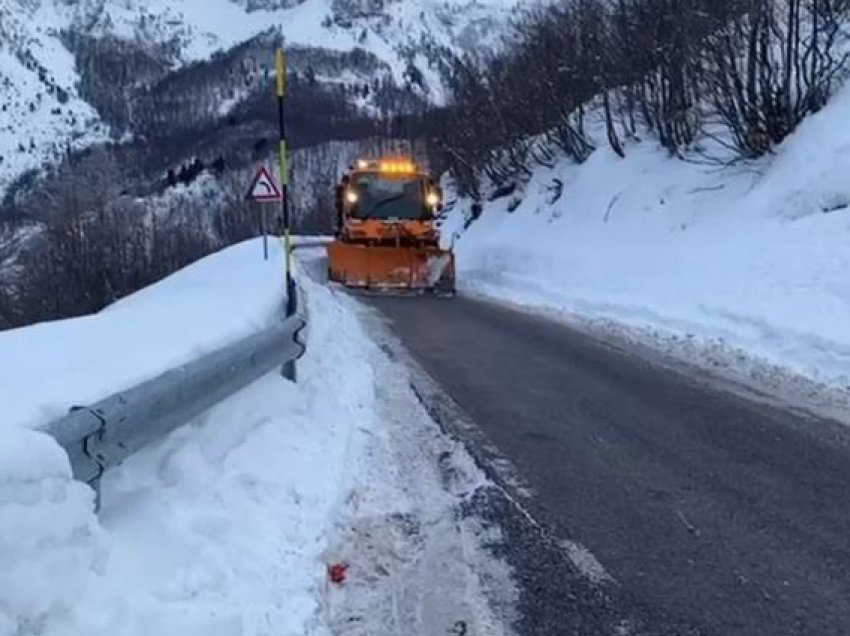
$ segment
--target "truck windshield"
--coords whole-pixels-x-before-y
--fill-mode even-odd
[[[425,194],[425,184],[423,179],[418,177],[410,178],[385,178],[379,175],[364,174],[354,178],[354,188],[359,198],[358,204],[353,214],[354,218],[369,219],[420,219],[427,216],[424,198]]]

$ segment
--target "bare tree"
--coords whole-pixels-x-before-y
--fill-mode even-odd
[[[444,156],[444,161],[465,193],[477,193],[481,177],[496,187],[525,178],[533,162],[552,165],[554,147],[581,163],[594,149],[594,143],[584,131],[585,109],[593,104],[603,117],[609,146],[622,157],[627,151],[621,140],[647,131],[673,154],[683,154],[705,135],[716,139],[727,148],[725,160],[762,156],[783,140],[806,116],[821,109],[847,70],[847,48],[840,40],[850,18],[850,0],[576,0],[533,9],[518,21],[505,51],[494,58],[457,60],[448,77],[451,105],[422,123],[422,132]]]

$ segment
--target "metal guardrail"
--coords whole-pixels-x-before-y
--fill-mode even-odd
[[[297,242],[293,243],[292,248],[294,250],[326,247],[334,241],[334,237],[300,237]]]
[[[43,427],[66,451],[71,462],[74,478],[92,485],[98,492],[100,478],[105,471],[119,464],[144,446],[185,424],[226,398],[282,365],[284,374],[294,380],[294,361],[302,356],[306,348],[298,336],[307,325],[303,316],[295,315],[263,331],[238,341],[127,390],[111,396],[91,406],[73,408],[68,415]]]

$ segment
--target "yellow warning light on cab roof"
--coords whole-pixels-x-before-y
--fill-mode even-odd
[[[417,166],[413,161],[405,159],[394,160],[384,160],[376,161],[364,159],[359,159],[356,163],[357,169],[362,171],[373,170],[386,173],[417,173]]]
[[[412,173],[416,172],[416,167],[411,161],[384,161],[380,163],[380,172],[397,173]]]

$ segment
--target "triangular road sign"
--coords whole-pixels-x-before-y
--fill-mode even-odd
[[[264,167],[260,167],[251,185],[248,193],[246,199],[257,202],[263,203],[280,202],[282,199],[282,193],[271,173]]]

